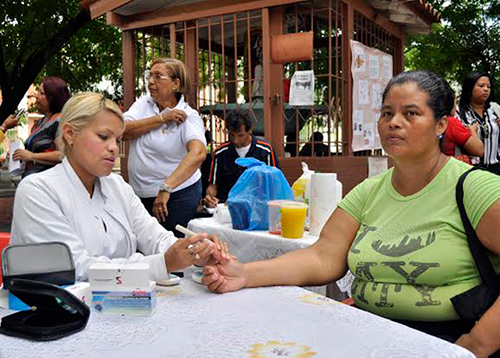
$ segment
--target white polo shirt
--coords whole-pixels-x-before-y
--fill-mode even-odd
[[[193,140],[197,140],[206,145],[205,130],[203,123],[197,111],[191,108],[182,97],[174,109],[182,110],[186,113],[187,117],[185,122],[179,125],[175,124],[166,124],[131,141],[128,162],[129,182],[137,196],[144,198],[156,197],[159,191],[160,184],[169,177],[187,155],[187,144]],[[143,119],[160,114],[159,109],[151,96],[143,96],[134,103],[124,115],[125,121],[131,121]],[[190,186],[198,181],[202,177],[199,168],[189,179],[174,189],[175,192]]]

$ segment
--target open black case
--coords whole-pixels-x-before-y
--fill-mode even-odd
[[[2,260],[4,283],[6,289],[29,306],[32,310],[22,311],[1,318],[0,333],[36,341],[44,341],[55,340],[67,336],[84,329],[88,321],[90,314],[89,308],[75,296],[57,285],[67,285],[74,284],[75,278],[75,271],[71,253],[69,248],[66,244],[58,242],[51,242],[39,244],[17,245],[8,246],[3,252]]]

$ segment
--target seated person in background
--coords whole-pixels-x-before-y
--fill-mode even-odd
[[[173,234],[162,227],[154,217],[150,216],[130,186],[119,175],[111,174],[119,150],[118,146],[124,130],[123,115],[115,103],[96,93],[80,93],[70,99],[62,110],[58,138],[58,148],[65,157],[61,163],[46,171],[32,175],[23,180],[16,191],[11,239],[12,244],[37,243],[51,241],[62,241],[70,247],[74,259],[77,281],[88,280],[88,268],[94,262],[126,263],[143,262],[150,264],[150,278],[155,281],[168,279],[168,273],[181,270],[193,264],[202,265],[226,252],[217,238],[202,233],[183,240],[177,240]]]
[[[500,297],[473,326],[460,320],[450,299],[480,284],[481,280],[470,251],[455,196],[457,181],[471,166],[443,154],[439,148],[439,136],[444,133],[454,103],[446,95],[452,90],[446,81],[429,71],[412,71],[401,73],[391,79],[383,93],[381,113],[378,126],[382,147],[393,160],[394,167],[379,175],[365,180],[346,195],[325,225],[317,242],[308,248],[290,252],[270,260],[242,264],[232,258],[220,260],[218,264],[205,267],[202,281],[211,291],[224,292],[235,291],[245,287],[280,285],[321,285],[341,279],[349,267],[355,278],[352,287],[352,297],[360,308],[463,346],[479,357],[487,357],[500,348]],[[500,177],[486,171],[475,171],[468,176],[464,184],[464,206],[482,244],[490,251],[492,261],[498,273],[500,266],[500,219]]]
[[[448,118],[448,124],[441,143],[441,149],[444,154],[454,157],[471,165],[471,161],[469,155],[474,156],[482,157],[484,153],[484,145],[478,134],[478,130],[479,124],[477,123],[470,125],[464,125],[456,116],[456,98],[453,92],[452,94],[454,99],[454,106],[450,116]]]
[[[314,140],[314,156],[318,156],[320,157],[329,155],[330,151],[327,145],[322,142],[324,138],[322,133],[318,132],[314,132],[310,139],[310,142],[306,143],[299,152],[299,156],[312,156],[312,147],[313,147],[312,143]]]
[[[213,155],[208,186],[204,200],[204,204],[208,207],[215,207],[219,201],[226,202],[229,192],[245,169],[246,168],[238,166],[234,161],[239,158],[250,157],[255,158],[270,166],[279,167],[277,159],[272,145],[263,139],[259,139],[252,135],[253,127],[253,122],[250,113],[246,110],[237,109],[229,112],[225,120],[226,126],[229,133],[229,140],[216,149]]]

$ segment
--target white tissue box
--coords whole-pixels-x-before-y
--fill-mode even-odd
[[[89,281],[92,291],[128,291],[141,290],[146,291],[150,288],[149,273],[149,264],[145,263],[121,264],[95,263],[90,266],[88,273],[89,275]]]
[[[156,283],[150,280],[148,290],[125,290],[121,291],[111,290],[92,290],[92,305],[93,311],[100,314],[109,315],[145,316],[150,316],[156,311]]]

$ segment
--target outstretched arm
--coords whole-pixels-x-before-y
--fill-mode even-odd
[[[205,268],[203,282],[211,291],[226,292],[238,290],[244,287],[254,287],[278,285],[321,285],[338,279],[344,275],[347,270],[347,254],[359,228],[360,224],[342,209],[337,208],[328,221],[322,231],[319,240],[309,248],[293,251],[273,259],[242,264],[232,259],[222,260],[219,264]]]

